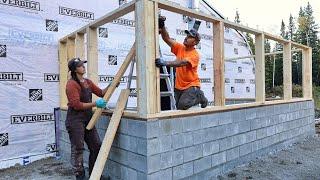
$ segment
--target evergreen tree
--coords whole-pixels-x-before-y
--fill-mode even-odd
[[[313,65],[312,72],[313,81],[316,85],[320,85],[320,62],[319,57],[320,59],[318,44],[319,40],[317,36],[318,31],[318,26],[315,21],[313,15],[313,11],[311,6],[309,2],[305,8],[301,7],[299,12],[298,23],[298,27],[295,40],[299,43],[309,46],[312,48],[312,67]],[[298,58],[298,62],[297,64],[299,73],[303,71],[301,69],[302,67],[301,59],[302,60],[301,52]],[[301,83],[301,77],[299,83],[300,85]]]
[[[291,15],[293,14],[290,14],[288,28],[288,33],[287,33],[288,35],[288,39],[292,41],[294,38],[296,32],[296,28],[293,16]]]
[[[240,22],[240,16],[238,10],[236,10],[236,15],[234,21],[236,23],[240,24],[241,20]]]
[[[273,58],[272,60],[271,56],[266,56],[265,59],[265,84],[266,92],[268,92],[272,89],[273,81],[272,82],[273,78]],[[265,42],[265,51],[266,53],[270,53],[271,49],[271,47],[270,43],[268,39],[266,39]]]

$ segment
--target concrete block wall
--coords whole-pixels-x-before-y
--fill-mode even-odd
[[[229,170],[237,166],[269,152],[283,148],[307,136],[315,133],[314,120],[314,106],[312,101],[274,105],[207,114],[196,116],[183,117],[167,119],[155,119],[147,121],[142,121],[123,118],[122,120],[110,153],[104,173],[114,179],[137,179],[141,180],[148,179],[209,179]],[[68,159],[65,156],[70,154],[70,147],[67,133],[62,127],[61,132],[63,134],[59,142],[61,155],[64,159]],[[109,117],[103,116],[96,126],[102,139],[108,124]],[[66,112],[62,112],[61,123],[64,121]]]

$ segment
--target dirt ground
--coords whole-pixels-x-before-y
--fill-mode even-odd
[[[280,180],[284,179],[297,180],[320,180],[320,137],[316,134],[314,137],[310,137],[301,142],[294,144],[289,148],[257,159],[245,165],[238,167],[232,171],[218,177],[219,180],[232,180],[239,179],[243,180],[250,179],[265,179]],[[7,169],[0,170],[0,179],[25,180],[46,180],[50,179],[61,180],[73,179],[71,168],[68,164],[64,164],[54,158],[50,158],[34,162],[26,166],[17,166]]]

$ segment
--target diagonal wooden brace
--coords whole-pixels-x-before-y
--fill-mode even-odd
[[[111,118],[104,138],[97,158],[92,172],[90,178],[90,180],[99,180],[103,171],[106,162],[117,130],[120,123],[121,117],[123,113],[125,107],[130,93],[130,89],[123,89],[120,95],[115,109],[113,114]]]
[[[135,42],[129,52],[120,68],[110,86],[105,94],[103,98],[104,99],[108,102],[110,98],[117,86],[121,79],[135,55],[136,48],[135,47]],[[86,128],[86,129],[91,130],[94,126],[100,117],[103,109],[99,108],[97,108],[94,113],[91,119]]]

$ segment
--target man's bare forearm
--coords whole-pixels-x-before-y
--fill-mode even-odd
[[[167,61],[165,62],[167,66],[173,67],[177,67],[186,66],[188,63],[188,61],[184,60],[177,60],[173,61]]]

